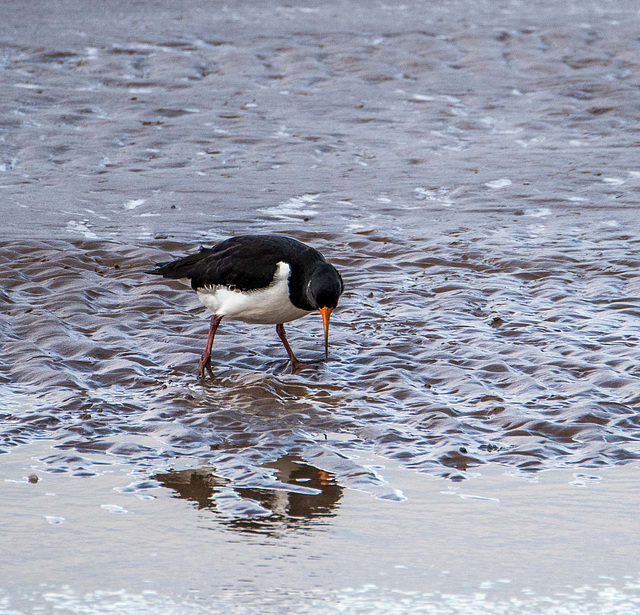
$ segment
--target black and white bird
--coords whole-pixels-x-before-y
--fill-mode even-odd
[[[210,248],[201,248],[198,253],[172,261],[157,263],[155,269],[149,272],[190,285],[203,305],[213,312],[207,343],[198,366],[198,376],[203,379],[206,370],[212,378],[211,353],[215,334],[222,319],[237,320],[253,324],[274,324],[291,362],[292,373],[307,365],[297,359],[286,338],[284,323],[292,321],[317,310],[321,313],[324,327],[325,359],[328,359],[329,321],[332,312],[336,307],[344,288],[340,274],[317,250],[299,241],[285,236],[244,235],[230,238]]]

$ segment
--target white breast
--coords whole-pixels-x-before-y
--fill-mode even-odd
[[[237,320],[254,324],[276,324],[288,322],[301,317],[311,312],[294,307],[289,298],[289,291],[288,280],[290,273],[290,266],[284,262],[279,262],[272,282],[266,289],[247,291],[230,290],[226,287],[218,285],[198,289],[197,294],[202,304],[217,315],[233,320]]]

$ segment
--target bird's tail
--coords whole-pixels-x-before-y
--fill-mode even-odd
[[[154,265],[155,269],[143,271],[147,274],[158,275],[164,275],[165,273],[164,271],[167,265],[169,265],[173,262],[169,261],[159,262]]]
[[[211,250],[207,248],[202,247],[199,252],[176,260],[156,263],[154,269],[144,272],[153,275],[160,275],[168,279],[191,279],[197,274],[195,269],[202,259],[206,257]]]

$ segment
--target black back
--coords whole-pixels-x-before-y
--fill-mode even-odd
[[[291,268],[289,283],[290,299],[295,306],[310,311],[322,306],[312,305],[306,291],[311,274],[323,262],[334,271],[340,285],[340,292],[336,298],[336,302],[342,290],[342,282],[339,275],[332,266],[327,264],[323,256],[315,249],[290,237],[259,235],[245,235],[228,239],[211,248],[201,248],[198,253],[166,263],[157,263],[156,269],[149,272],[171,279],[190,279],[193,290],[208,286],[221,285],[241,291],[249,291],[264,288],[271,284],[279,262],[287,262]]]

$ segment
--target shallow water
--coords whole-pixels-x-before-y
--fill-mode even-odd
[[[348,500],[362,497],[350,519],[385,532],[400,508],[426,499],[432,479],[450,488],[494,476],[500,490],[526,508],[532,495],[514,487],[506,472],[530,481],[554,469],[559,484],[599,477],[601,472],[624,472],[630,491],[611,489],[610,499],[596,502],[577,540],[603,563],[581,577],[568,562],[563,582],[577,589],[618,567],[614,591],[638,578],[636,547],[614,559],[582,541],[611,504],[626,523],[639,500],[632,487],[640,452],[640,239],[637,155],[637,10],[632,3],[437,3],[251,4],[213,9],[206,3],[161,4],[152,16],[147,5],[110,2],[98,13],[70,0],[29,6],[6,1],[0,23],[0,205],[5,213],[0,240],[0,448],[10,460],[5,478],[15,481],[18,469],[65,481],[64,519],[75,496],[90,507],[115,485],[126,502],[149,493],[169,511],[171,493],[190,501],[221,534],[215,548],[232,552],[233,535],[275,547],[268,559],[286,579],[302,566],[295,552],[311,555],[299,532],[328,536],[339,527]],[[246,231],[286,233],[315,245],[342,271],[347,290],[332,320],[330,362],[292,376],[287,372],[286,356],[272,328],[223,322],[213,351],[214,380],[201,383],[194,376],[207,334],[206,314],[191,292],[143,273],[153,263]],[[288,326],[290,341],[300,358],[322,356],[322,327],[314,314]],[[92,584],[69,584],[68,594],[101,592],[100,576],[117,579],[117,551],[109,565],[84,564]],[[416,508],[406,508],[398,544],[414,543],[425,523]],[[494,511],[466,518],[459,508],[435,506],[431,518],[461,514],[459,534],[467,535]],[[368,594],[375,604],[431,608],[430,600]],[[447,608],[443,595],[473,596],[445,575],[432,608]],[[350,581],[360,592],[386,563],[369,551],[372,566]],[[24,595],[39,601],[35,560],[26,559]],[[514,532],[493,554],[500,558],[527,548]],[[517,576],[498,599],[521,599],[525,577]],[[388,591],[424,591],[419,580],[388,583]],[[78,576],[64,568],[46,581],[58,589]],[[0,583],[0,606],[17,604],[16,593]],[[172,508],[176,524],[193,518],[191,507]],[[166,523],[156,537],[158,553],[175,529]],[[544,555],[537,551],[526,570],[549,567]],[[364,534],[348,543],[366,550],[373,538]],[[311,593],[291,599],[321,610]],[[238,562],[230,566],[229,585],[243,576]],[[112,484],[105,479],[105,464],[123,475]],[[293,537],[279,550],[272,541],[288,531]],[[539,512],[552,518],[562,508],[551,504]],[[407,566],[421,567],[419,554],[412,550]],[[177,613],[181,602],[152,608]],[[113,531],[96,520],[96,537]],[[139,593],[125,583],[109,590]],[[317,579],[338,582],[324,568]],[[187,544],[203,529],[192,525]],[[539,575],[541,588],[556,572]],[[67,540],[84,540],[76,529]]]
[[[43,458],[50,442],[14,448],[3,460],[4,486],[0,496],[6,533],[2,542],[7,552],[21,553],[22,565],[5,568],[0,593],[0,612],[141,613],[403,613],[635,613],[640,603],[640,573],[633,550],[639,530],[636,505],[630,505],[629,496],[637,484],[638,464],[605,469],[596,473],[548,471],[525,480],[491,463],[458,484],[419,473],[369,453],[359,453],[356,461],[379,470],[408,497],[402,502],[375,499],[359,490],[339,487],[332,476],[289,459],[270,465],[290,485],[287,493],[273,484],[270,489],[244,489],[218,479],[185,454],[178,468],[150,479],[144,470],[108,455],[94,455],[100,465],[92,479],[51,472]],[[258,504],[270,507],[271,517],[248,517]],[[246,515],[240,515],[237,500],[244,502]]]
[[[333,254],[333,261],[344,273],[348,289],[333,323],[331,362],[295,375],[289,375],[284,352],[272,329],[227,323],[215,343],[215,379],[201,384],[194,375],[206,336],[207,320],[193,295],[143,274],[164,246],[135,247],[116,242],[32,241],[10,242],[0,248],[1,269],[7,306],[4,333],[2,398],[6,421],[1,438],[5,446],[53,437],[73,457],[84,451],[109,451],[142,463],[189,453],[224,464],[229,472],[246,471],[285,455],[295,455],[333,472],[340,465],[339,482],[378,489],[376,479],[357,465],[346,467],[342,455],[353,450],[368,449],[408,466],[459,481],[468,468],[494,462],[528,471],[570,466],[597,467],[637,459],[640,345],[638,260],[628,249],[638,241],[619,229],[602,228],[600,243],[589,239],[594,229],[546,230],[543,241],[511,227],[417,240],[406,234],[402,244],[377,231],[317,237],[315,243]],[[321,320],[310,316],[288,328],[301,355],[312,357],[321,354]],[[327,433],[346,434],[336,442],[325,439]]]

